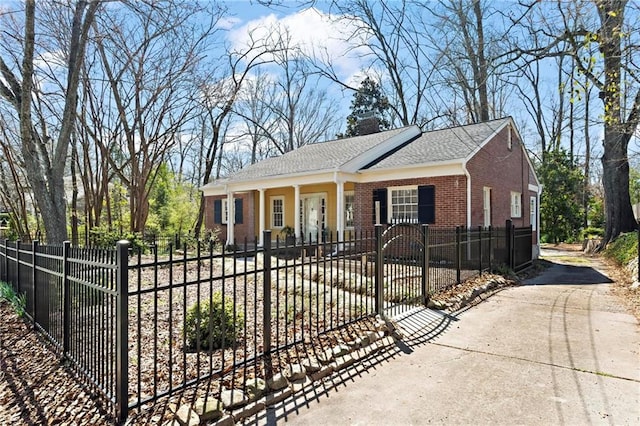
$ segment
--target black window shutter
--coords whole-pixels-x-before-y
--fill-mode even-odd
[[[373,224],[376,224],[375,207],[377,201],[381,202],[380,203],[380,224],[386,224],[388,219],[387,212],[387,188],[373,189],[373,207],[372,220]]]
[[[235,224],[242,224],[243,222],[243,200],[241,199],[235,199],[234,202],[235,222]]]
[[[435,186],[430,185],[428,186],[418,186],[418,219],[420,223],[425,224],[435,224]]]
[[[214,224],[221,224],[222,222],[222,200],[218,199],[219,200],[214,200]]]

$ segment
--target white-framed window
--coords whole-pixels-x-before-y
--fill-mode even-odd
[[[388,200],[388,207],[389,223],[418,223],[418,190],[417,186],[408,186],[406,187],[392,187],[388,189],[389,193]]]
[[[227,221],[228,215],[228,200],[229,199],[225,198],[221,200],[221,222],[222,224],[226,224],[229,222]]]
[[[271,228],[280,228],[284,227],[284,196],[270,196],[271,204]]]
[[[354,212],[355,196],[354,191],[344,191],[344,224],[345,228],[353,228],[355,223],[354,222]]]
[[[483,223],[485,227],[491,226],[491,188],[487,187],[483,187]]]
[[[522,216],[521,199],[521,193],[512,191],[511,194],[511,217],[514,218],[518,218]]]
[[[530,199],[530,223],[534,232],[537,228],[537,199],[535,196],[531,196]]]
[[[509,150],[512,150],[513,146],[512,137],[512,129],[510,125],[507,128],[507,145]]]

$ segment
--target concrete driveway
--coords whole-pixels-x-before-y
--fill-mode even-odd
[[[264,412],[259,423],[307,425],[326,425],[519,424],[616,424],[640,425],[640,326],[633,316],[626,313],[614,296],[609,294],[610,280],[604,267],[599,261],[575,253],[543,252],[543,256],[555,265],[523,286],[505,289],[470,309],[451,317],[427,310],[420,312],[404,325],[412,331],[395,349],[335,375],[324,384]]]

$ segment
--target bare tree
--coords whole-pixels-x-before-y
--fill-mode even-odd
[[[548,43],[540,48],[520,48],[515,50],[516,55],[536,59],[552,56],[573,55],[578,72],[584,74],[600,92],[599,97],[603,102],[604,132],[602,164],[605,202],[606,227],[603,245],[623,232],[631,231],[636,228],[629,196],[629,178],[628,145],[640,122],[640,74],[631,54],[638,42],[638,29],[629,27],[625,19],[627,0],[594,0],[590,11],[581,3],[558,4],[556,9],[543,5],[536,5],[546,17],[543,28],[529,29],[528,31],[544,31],[550,35]],[[556,19],[549,17],[550,13],[555,13]],[[566,44],[568,49],[558,48]]]
[[[250,135],[257,136],[259,131],[260,136],[267,139],[271,149],[280,154],[286,153],[306,144],[320,141],[337,132],[336,119],[336,104],[329,99],[325,90],[320,88],[319,76],[313,72],[308,59],[301,47],[297,45],[287,28],[280,25],[268,29],[269,37],[264,40],[272,51],[273,63],[269,70],[273,71],[270,78],[265,79],[263,83],[253,85],[253,90],[243,91],[244,102],[240,102],[234,110],[248,123]],[[251,150],[255,151],[254,143]]]
[[[270,76],[265,73],[258,73],[252,78],[246,81],[245,89],[234,110],[237,115],[241,117],[244,124],[244,129],[241,138],[248,139],[251,153],[250,162],[252,164],[263,158],[267,157],[272,153],[273,148],[270,144],[269,135],[275,134],[278,123],[272,106],[276,104],[277,96],[277,86]]]
[[[201,170],[198,174],[201,178],[201,184],[206,184],[214,177],[219,176],[221,165],[220,157],[223,151],[224,142],[229,118],[238,100],[246,80],[250,78],[253,71],[262,65],[272,62],[274,50],[262,40],[255,38],[250,33],[248,45],[235,50],[228,49],[228,64],[221,76],[216,77],[210,74],[204,74],[200,79],[198,94],[200,117],[202,125],[199,155]],[[197,236],[201,231],[204,223],[204,199],[201,195],[198,217],[193,230]],[[217,69],[213,65],[211,69]]]
[[[396,2],[373,2],[366,0],[355,0],[347,2],[333,2],[332,6],[340,14],[338,19],[351,30],[341,36],[345,41],[349,41],[353,46],[349,54],[356,54],[364,63],[364,72],[379,82],[392,108],[394,122],[402,125],[417,124],[425,128],[442,116],[447,115],[447,106],[436,100],[431,95],[437,68],[440,64],[430,46],[424,43],[424,29],[420,24],[416,9],[404,0]],[[318,70],[327,78],[348,90],[357,91],[358,83],[354,84],[341,78],[331,58],[327,57],[322,61],[316,61]]]
[[[33,98],[39,96],[38,91],[42,88],[35,84],[37,73],[34,65],[36,58],[36,4],[34,0],[26,0],[24,11],[24,35],[13,35],[22,45],[20,63],[11,64],[4,55],[0,56],[0,72],[3,77],[0,81],[0,96],[15,109],[19,118],[20,128],[21,151],[31,188],[41,212],[48,242],[59,243],[67,239],[66,205],[63,180],[70,141],[75,127],[77,92],[83,57],[89,35],[89,31],[100,2],[80,0],[70,5],[69,9],[62,5],[72,15],[71,22],[61,21],[59,25],[69,24],[70,33],[67,43],[59,46],[67,71],[63,86],[64,92],[62,110],[57,116],[54,114],[44,117],[45,111],[34,111]],[[55,126],[48,126],[47,119],[55,119]],[[13,69],[20,69],[19,77]],[[50,2],[44,7],[55,7]],[[15,48],[5,46],[5,51]],[[16,56],[8,56],[17,60]],[[65,18],[70,15],[62,14]]]
[[[109,157],[110,164],[129,191],[130,217],[130,231],[143,232],[149,211],[149,196],[157,171],[157,166],[164,162],[180,136],[180,130],[193,117],[196,104],[193,94],[196,90],[195,74],[214,34],[220,11],[193,4],[165,1],[151,4],[136,2],[128,4],[125,9],[113,8],[100,24],[100,36],[97,44],[104,71],[109,83],[114,104],[118,113],[119,133],[113,133],[122,155]],[[110,152],[111,148],[101,147],[102,152]]]
[[[20,145],[16,142],[18,138],[15,132],[11,132],[8,124],[3,119],[0,123],[0,151],[4,159],[0,164],[0,205],[12,212],[14,218],[13,222],[17,236],[24,240],[30,240],[33,235],[29,218],[29,206],[33,206],[33,201],[25,173],[24,165],[20,158],[19,152],[14,148]]]
[[[487,8],[478,0],[443,0],[436,4],[426,3],[421,4],[426,10],[426,20],[423,24],[425,35],[430,41],[443,59],[438,73],[444,80],[445,89],[458,91],[464,100],[466,117],[465,122],[475,122],[486,121],[493,117],[492,107],[489,103],[488,89],[490,68],[490,60],[486,57],[487,49],[485,38],[484,23]],[[438,18],[435,22],[433,17]]]

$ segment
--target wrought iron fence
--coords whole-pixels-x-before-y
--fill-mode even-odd
[[[122,404],[122,384],[127,378],[122,376],[122,365],[126,365],[126,333],[121,333],[122,312],[126,312],[126,293],[122,291],[122,283],[126,282],[127,260],[127,245],[123,243],[116,250],[72,248],[68,242],[58,246],[44,246],[35,241],[30,244],[5,242],[0,247],[0,280],[10,283],[18,293],[26,295],[25,315],[33,324],[52,344],[55,351],[66,360],[84,384],[100,393],[116,407]]]
[[[155,245],[151,251],[129,250],[127,243],[119,243],[115,250],[74,248],[67,243],[61,246],[13,243],[0,244],[0,280],[11,283],[18,292],[26,294],[28,316],[86,383],[101,392],[112,403],[117,416],[125,420],[128,411],[207,380],[210,393],[227,386],[244,389],[251,377],[267,378],[292,360],[320,353],[349,334],[357,334],[359,326],[377,313],[396,314],[406,308],[425,303],[430,295],[503,263],[515,269],[531,262],[531,228],[438,228],[412,224],[381,227],[370,233],[351,232],[346,239],[332,234],[287,246],[268,231],[263,235],[264,247],[258,247],[258,241],[244,241],[244,251],[232,251],[214,245],[212,240],[177,255],[171,242],[165,252]]]

